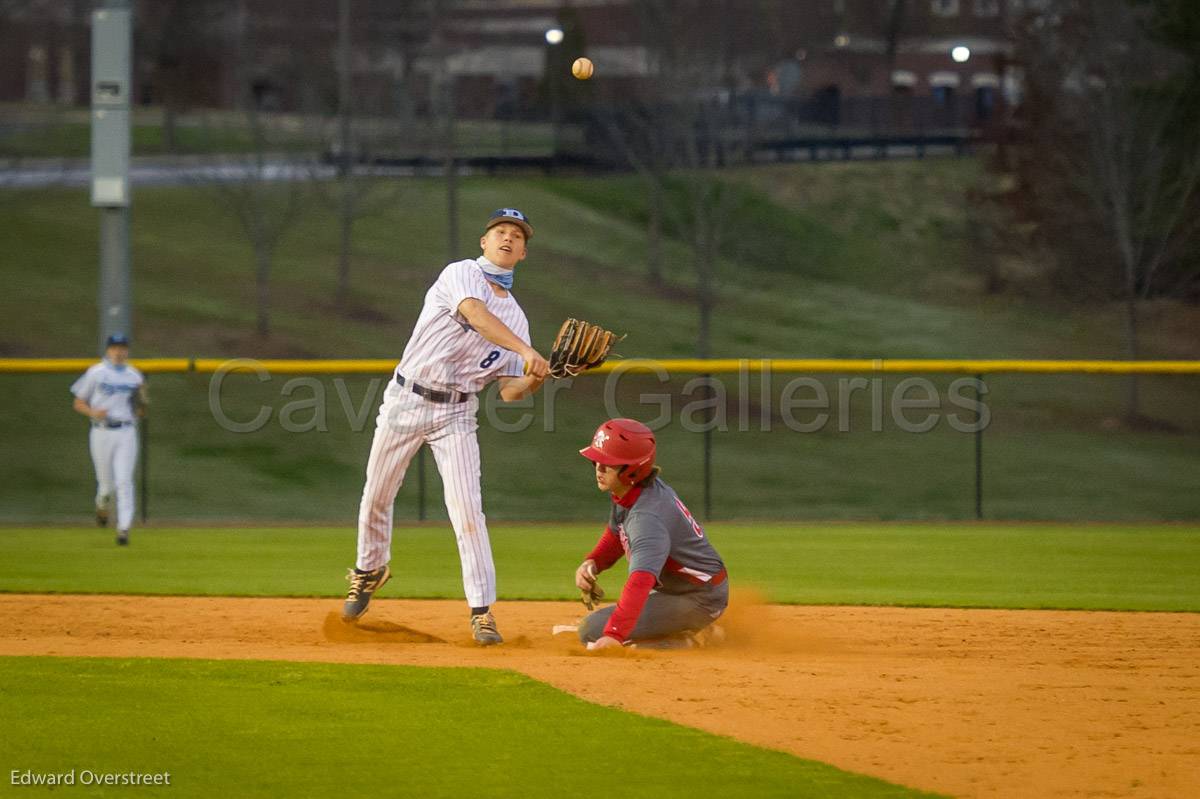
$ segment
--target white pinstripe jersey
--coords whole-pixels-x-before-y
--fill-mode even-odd
[[[426,294],[423,308],[404,351],[399,369],[406,378],[431,388],[442,390],[451,389],[466,393],[475,393],[499,377],[524,375],[524,361],[519,355],[489,342],[475,331],[456,310],[466,298],[477,298],[520,339],[529,344],[528,320],[512,293],[502,299],[493,292],[480,266],[481,258],[453,262],[446,266]]]

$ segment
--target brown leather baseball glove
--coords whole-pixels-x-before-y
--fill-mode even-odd
[[[549,359],[549,375],[555,378],[573,377],[588,369],[592,369],[604,363],[610,353],[612,346],[618,339],[615,334],[597,325],[569,317],[563,324],[554,341]]]

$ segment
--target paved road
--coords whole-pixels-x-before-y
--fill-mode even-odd
[[[288,181],[312,179],[332,179],[336,173],[333,166],[315,161],[299,161],[276,156],[268,157],[260,171],[249,159],[205,156],[165,157],[141,157],[133,159],[130,178],[135,186],[183,185],[246,180],[256,175],[263,181]],[[773,153],[764,151],[755,154],[754,163],[769,163],[779,161],[870,160],[879,159],[953,156],[958,152],[954,146],[931,144],[919,149],[914,145],[898,143],[883,146],[863,145],[843,147],[832,141],[814,148],[801,146]],[[33,188],[52,186],[84,187],[90,185],[91,171],[89,159],[52,160],[23,161],[8,167],[0,160],[0,189]],[[399,165],[356,167],[358,173],[390,177],[430,176],[443,174],[440,165],[433,163],[418,165]],[[461,165],[458,172],[463,175],[527,171],[532,166],[516,158],[510,160],[500,158],[475,160],[496,162],[488,165]]]
[[[333,178],[335,173],[333,166],[312,162],[269,160],[259,169],[247,162],[191,159],[175,161],[160,159],[136,159],[130,170],[131,181],[136,186],[179,185],[248,180],[257,174],[259,179],[270,182]],[[52,186],[82,187],[90,185],[91,169],[88,160],[25,162],[13,168],[0,168],[0,189],[34,188]],[[371,174],[400,177],[414,175],[418,171],[410,167],[372,168]],[[427,169],[421,174],[432,174]]]

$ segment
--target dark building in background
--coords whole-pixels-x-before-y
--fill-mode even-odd
[[[736,75],[735,91],[787,106],[787,118],[799,123],[901,129],[923,126],[985,125],[1003,100],[1015,101],[1020,80],[1008,66],[1010,22],[1035,0],[792,0],[762,3],[763,14],[771,16],[773,64]],[[358,0],[351,0],[353,39],[352,69],[357,113],[382,116],[430,113],[434,83],[452,80],[457,111],[463,117],[527,118],[548,112],[544,76],[550,47],[545,34],[568,16],[583,47],[610,95],[649,77],[647,49],[640,40],[637,0]],[[264,110],[313,113],[336,105],[337,0],[136,0],[137,96],[142,104],[229,109],[251,100]],[[86,105],[91,3],[84,0],[34,0],[0,6],[0,102]],[[697,17],[696,25],[722,25],[721,13]]]
[[[1013,21],[1027,10],[1022,0],[909,0],[897,16],[895,3],[864,0],[832,0],[821,4],[821,35],[796,55],[799,63],[790,67],[794,80],[781,91],[796,92],[824,106],[829,120],[862,124],[861,114],[887,108],[891,128],[913,123],[982,125],[992,119],[1001,101],[1014,102],[1018,99],[1019,79],[1008,63],[1012,48],[1010,32]],[[887,104],[860,102],[865,98],[888,99]],[[924,109],[924,114],[911,114],[912,109]]]
[[[0,4],[0,101],[71,106],[86,104],[88,100],[88,66],[90,62],[90,19],[91,3],[86,0],[28,0],[28,2]]]

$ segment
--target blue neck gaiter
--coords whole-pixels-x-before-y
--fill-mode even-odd
[[[514,270],[508,269],[504,269],[492,263],[485,257],[481,256],[476,259],[483,272],[486,279],[507,290],[511,291],[514,280]]]

